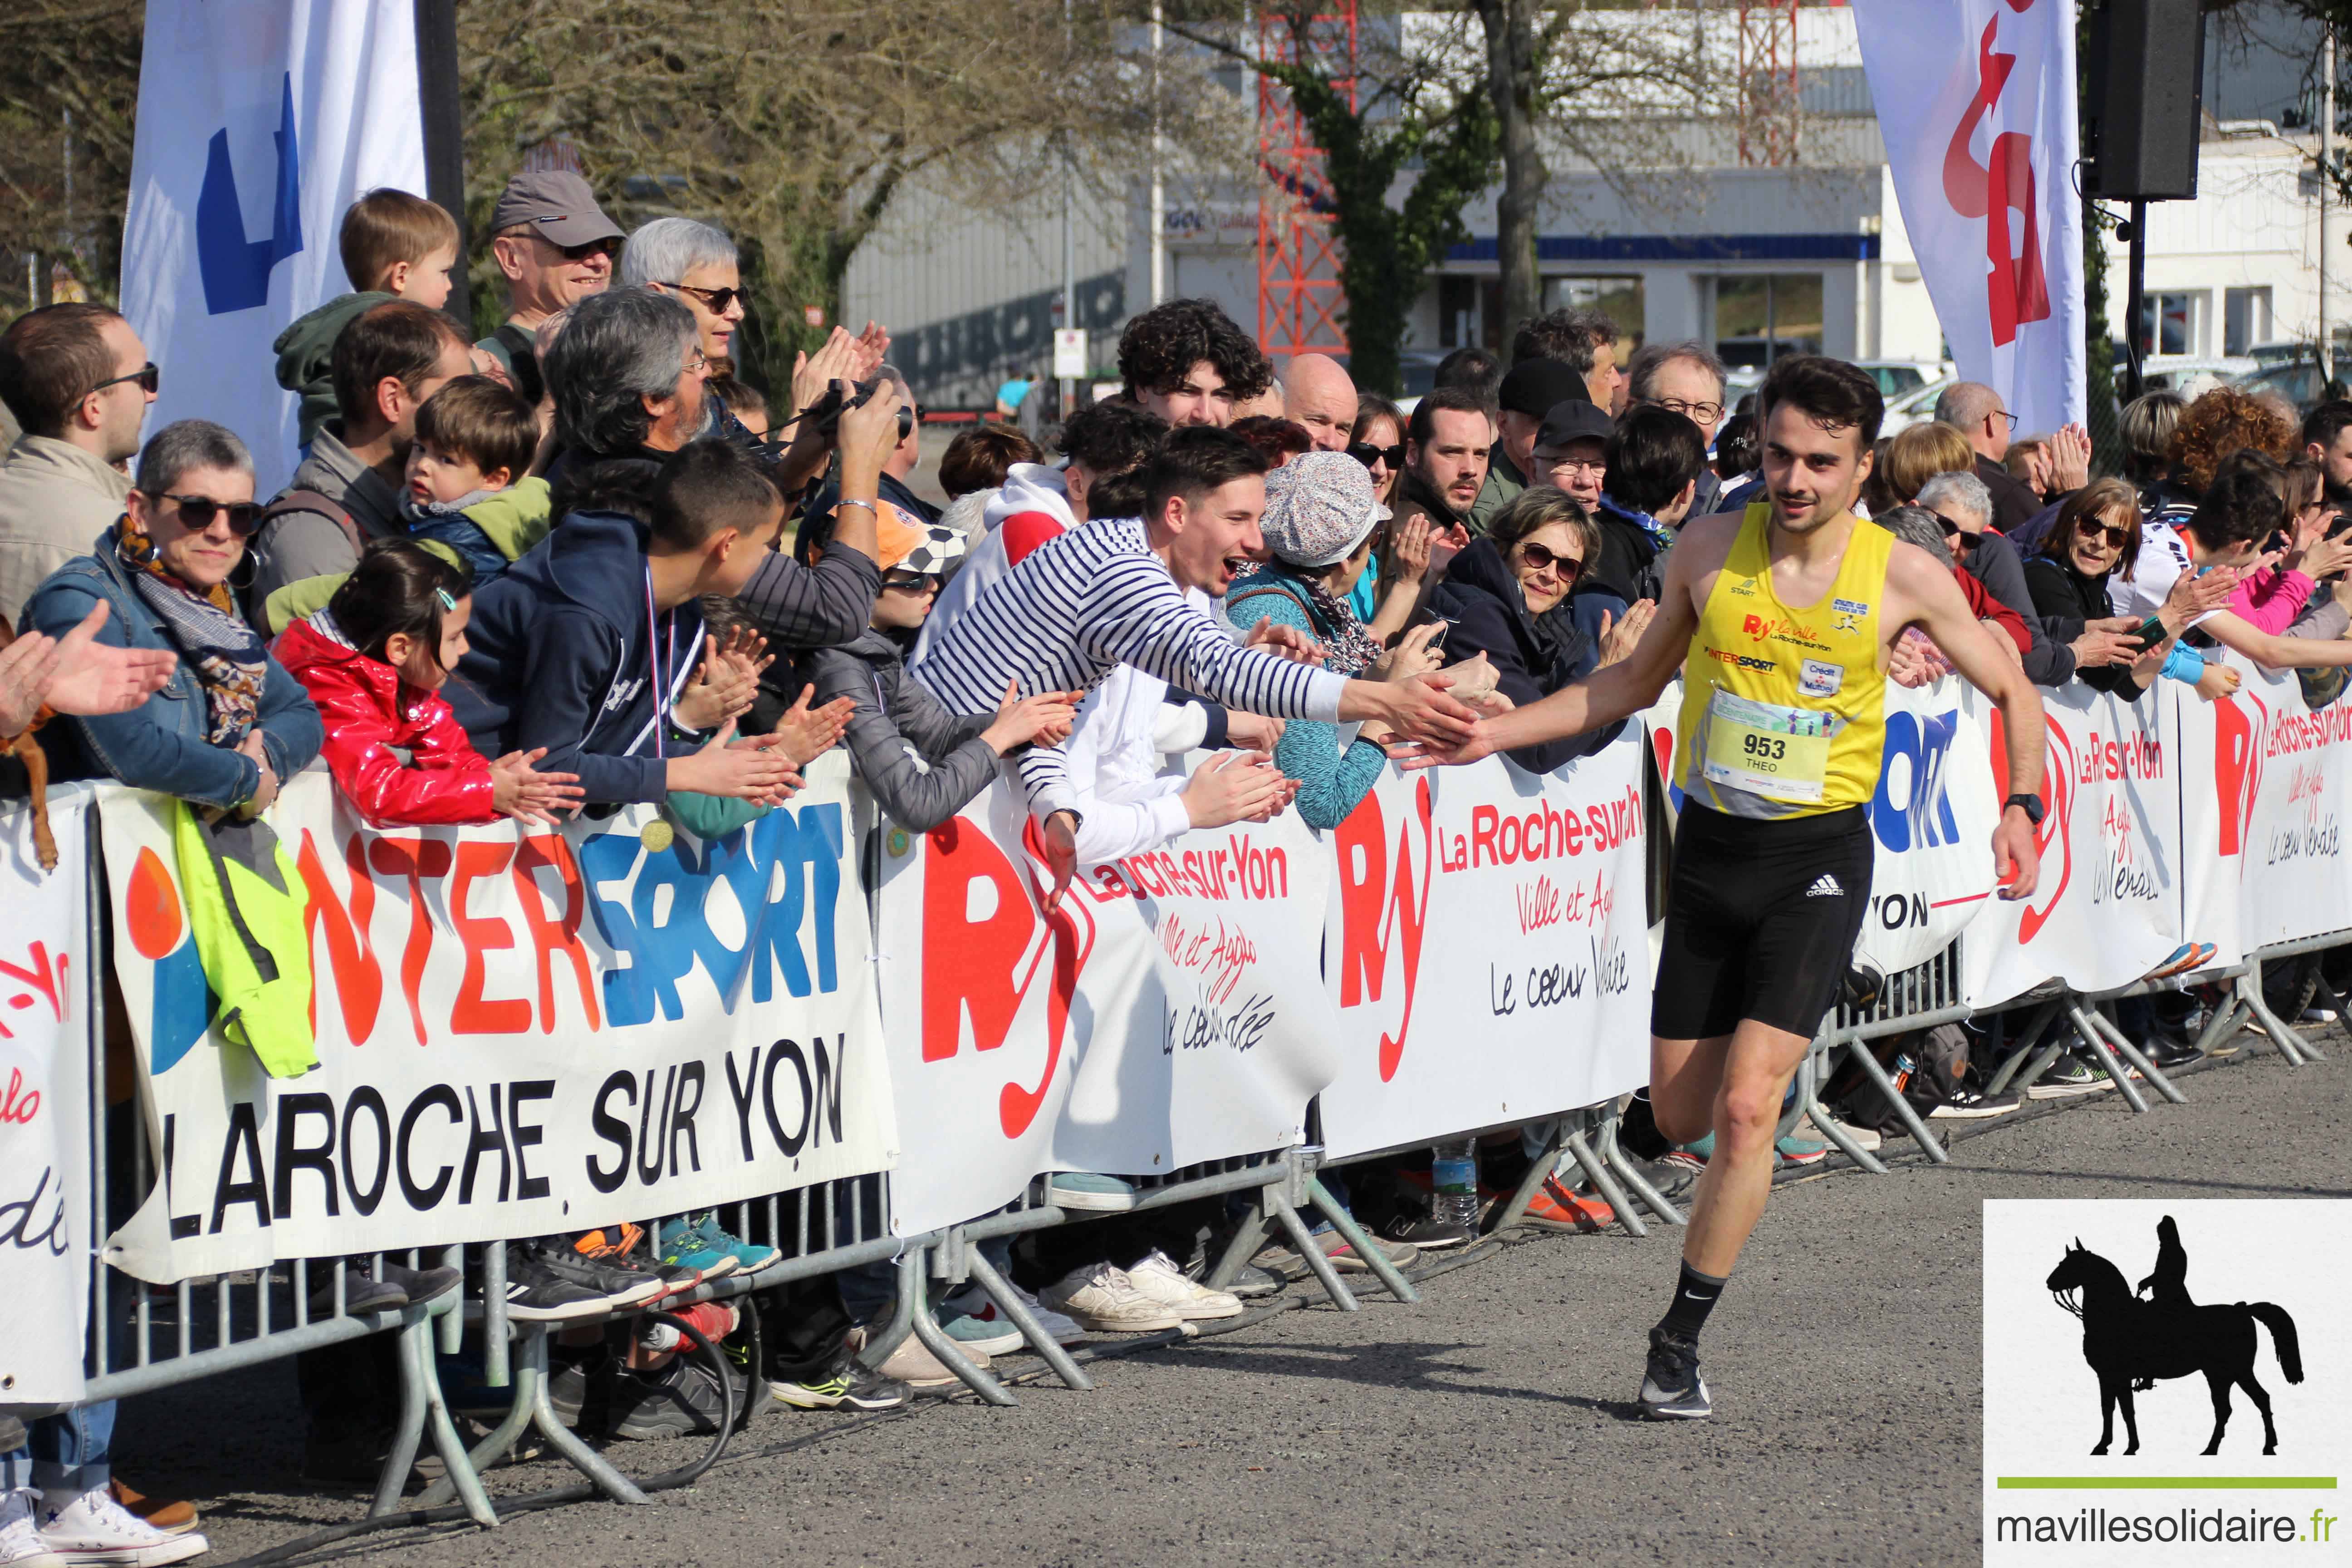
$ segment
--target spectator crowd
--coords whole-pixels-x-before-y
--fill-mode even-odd
[[[95,303],[31,310],[0,333],[0,397],[22,430],[0,468],[0,737],[47,780],[110,779],[180,801],[188,828],[234,857],[287,781],[317,760],[371,825],[546,823],[639,805],[698,837],[730,833],[794,795],[813,761],[839,743],[886,816],[911,833],[935,829],[1002,780],[1029,805],[1059,895],[1079,866],[1147,853],[1189,830],[1297,814],[1326,831],[1355,811],[1402,742],[1441,741],[1629,656],[1647,629],[1682,522],[1761,501],[1757,411],[1701,343],[1633,344],[1601,314],[1562,310],[1520,325],[1507,356],[1459,349],[1408,413],[1319,353],[1276,365],[1213,302],[1179,299],[1135,316],[1118,342],[1119,394],[1030,433],[998,419],[1026,405],[1018,381],[936,463],[941,507],[916,489],[927,419],[880,329],[836,330],[763,397],[731,358],[747,299],[731,238],[683,216],[623,233],[576,174],[532,172],[515,178],[494,209],[489,249],[508,291],[497,331],[475,342],[446,311],[460,234],[442,209],[398,190],[370,193],[346,214],[340,246],[352,291],[300,318],[274,344],[304,449],[291,474],[259,474],[235,430],[191,418],[141,436],[163,374],[124,318]],[[2298,673],[2313,707],[2336,700],[2352,662],[2352,402],[2326,401],[2305,416],[2249,392],[2150,393],[2124,408],[2121,468],[2100,474],[2081,426],[2020,436],[1993,388],[1953,384],[1927,422],[1875,443],[1868,515],[1941,561],[2033,681],[2133,696],[2171,679],[2212,700],[2235,688],[2217,647]],[[616,1313],[778,1257],[706,1216],[509,1243],[507,1311],[558,1326],[553,1399],[568,1418],[625,1438],[712,1429],[725,1403],[716,1371]],[[1288,1242],[1264,1250],[1227,1289],[1202,1282],[1222,1248],[1223,1204],[1146,1209],[1122,1173],[1053,1175],[1053,1202],[1112,1217],[985,1247],[1057,1340],[1234,1317],[1309,1267]],[[110,1471],[111,1405],[0,1425],[0,1566],[180,1562],[206,1549],[187,1503],[143,1496]],[[744,1372],[772,1405],[884,1409],[951,1374],[913,1339],[877,1370],[854,1352],[894,1310],[895,1272],[877,1265],[768,1291],[761,1363]],[[299,1365],[308,1474],[373,1480],[397,1409],[380,1338],[306,1353]],[[1427,1157],[1350,1166],[1338,1187],[1391,1262],[1476,1237],[1432,1196]],[[347,1310],[411,1305],[464,1287],[456,1271],[352,1263],[341,1282]],[[1660,1138],[1636,1095],[1622,1137],[1666,1196],[1687,1189],[1709,1148]],[[978,1364],[1023,1342],[985,1293],[936,1302],[939,1325]],[[1932,1081],[1933,1115],[1996,1116],[2020,1102],[1978,1088],[1964,1037]],[[1585,1233],[1610,1223],[1609,1205],[1563,1173],[1538,1188],[1529,1223]],[[1612,742],[1615,726],[1511,753],[1519,767],[1549,773]],[[2187,999],[2139,1005],[2173,1058],[2194,1048]],[[1487,1189],[1517,1185],[1540,1145],[1532,1138],[1479,1153]],[[299,1069],[299,1043],[270,1031],[266,986],[248,981],[261,1060]],[[2063,1056],[2027,1096],[2110,1088],[2096,1063]],[[1915,629],[1889,673],[1917,685],[1950,668]],[[1310,1238],[1337,1268],[1370,1266],[1328,1225]],[[1778,1152],[1801,1164],[1829,1151],[1801,1120]],[[1844,1103],[1866,1147],[1878,1121],[1866,1094]],[[695,1306],[714,1341],[737,1329],[732,1310]],[[2189,942],[2159,973],[2194,969],[2211,949]]]

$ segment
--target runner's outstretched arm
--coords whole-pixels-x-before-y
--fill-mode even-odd
[[[1896,635],[1907,625],[1920,625],[1959,672],[2000,708],[2008,767],[2007,795],[2039,795],[2043,776],[2044,725],[2039,690],[1972,615],[1949,570],[1913,544],[1897,542],[1888,562],[1886,614]],[[1991,840],[1998,874],[2013,877],[1998,891],[2003,900],[2021,900],[2032,894],[2038,879],[2038,848],[2033,824],[2021,806],[2005,806]]]
[[[1654,702],[1680,668],[1697,625],[1688,569],[1701,552],[1687,544],[1667,553],[1667,572],[1657,611],[1632,655],[1533,703],[1478,721],[1471,738],[1457,744],[1424,743],[1415,755],[1401,755],[1398,760],[1406,768],[1466,763],[1497,752],[1578,735],[1635,713]]]

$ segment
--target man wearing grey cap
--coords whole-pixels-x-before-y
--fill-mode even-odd
[[[1503,377],[1499,391],[1498,437],[1487,478],[1467,518],[1472,533],[1486,533],[1494,516],[1529,484],[1543,482],[1531,461],[1536,440],[1549,413],[1565,399],[1589,398],[1584,378],[1574,367],[1557,360],[1539,358],[1520,361]]]
[[[601,211],[585,179],[574,172],[556,170],[520,172],[510,180],[492,214],[492,253],[509,285],[509,314],[498,331],[477,345],[500,363],[525,400],[537,405],[543,391],[533,347],[535,330],[548,318],[610,285],[614,257],[625,232]]]

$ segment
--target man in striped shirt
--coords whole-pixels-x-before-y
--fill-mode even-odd
[[[1265,621],[1243,646],[1184,597],[1188,587],[1221,597],[1239,573],[1265,554],[1257,522],[1264,507],[1264,459],[1241,438],[1213,426],[1177,430],[1146,472],[1146,517],[1094,521],[1036,549],[936,638],[910,672],[954,711],[993,712],[1010,679],[1023,693],[1090,689],[1122,662],[1239,710],[1276,717],[1339,721],[1380,720],[1405,736],[1452,741],[1469,732],[1477,716],[1426,679],[1397,683],[1354,679],[1320,668],[1318,649],[1294,629]],[[1078,800],[1062,751],[1033,746],[1016,763],[1032,812],[1042,820],[1057,900],[1074,869]]]

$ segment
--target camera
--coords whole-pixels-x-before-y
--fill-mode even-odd
[[[873,397],[884,384],[881,377],[854,383],[851,395],[845,397],[839,383],[829,385],[824,393],[806,409],[802,416],[829,441],[836,441],[841,416],[850,408],[862,406]],[[898,439],[905,440],[914,428],[914,411],[911,405],[902,405],[898,411]]]

